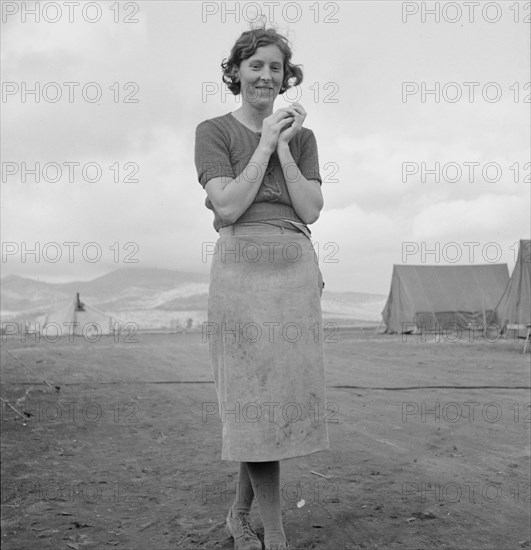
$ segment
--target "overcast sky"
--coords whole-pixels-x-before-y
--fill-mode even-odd
[[[221,82],[220,64],[240,34],[248,29],[258,6],[293,44],[293,62],[303,65],[304,80],[300,87],[277,99],[275,110],[298,98],[308,114],[304,125],[313,130],[318,142],[325,208],[311,230],[321,252],[321,267],[328,290],[388,293],[393,264],[452,263],[506,262],[512,270],[516,251],[514,243],[530,234],[529,22],[529,3],[493,2],[477,6],[440,2],[438,19],[423,10],[435,8],[435,2],[290,2],[287,10],[276,3],[151,1],[147,2],[81,2],[71,13],[63,3],[37,2],[39,19],[21,9],[35,3],[2,2],[2,113],[2,275],[17,274],[52,281],[91,279],[118,267],[137,266],[208,272],[209,260],[202,250],[218,238],[194,167],[194,134],[198,122],[236,110],[240,104]],[[40,182],[23,168],[32,169],[40,162]],[[34,89],[38,82],[38,94],[23,94],[23,87]],[[33,255],[22,253],[37,244],[39,251]],[[440,254],[422,255],[424,249],[438,249]],[[55,182],[58,164],[63,178]],[[54,262],[58,250],[63,258]]]

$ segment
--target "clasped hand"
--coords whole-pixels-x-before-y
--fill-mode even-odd
[[[272,151],[288,144],[291,139],[300,131],[307,114],[303,107],[298,103],[293,103],[288,107],[279,109],[263,120],[262,133],[262,143]]]

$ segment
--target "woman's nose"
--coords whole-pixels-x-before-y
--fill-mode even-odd
[[[270,82],[272,78],[271,77],[271,73],[270,69],[266,68],[265,68],[262,70],[261,77],[262,80]]]

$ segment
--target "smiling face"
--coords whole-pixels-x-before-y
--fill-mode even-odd
[[[236,73],[238,75],[241,85],[241,90],[243,101],[250,102],[256,107],[265,106],[272,104],[278,95],[281,88],[284,76],[283,61],[283,55],[280,49],[276,45],[272,44],[267,46],[259,47],[251,57],[242,61]]]

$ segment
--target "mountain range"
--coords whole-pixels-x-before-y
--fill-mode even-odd
[[[194,326],[206,320],[209,274],[204,274],[152,268],[121,268],[89,281],[58,283],[49,283],[14,275],[2,277],[0,291],[0,314],[2,321],[33,321],[36,317],[62,308],[75,298],[78,291],[83,302],[118,318],[136,319],[145,328],[160,328],[184,324],[192,318]],[[355,292],[335,292],[324,290],[321,302],[324,320],[334,319],[346,324],[354,324],[358,322],[379,323],[386,296]]]

